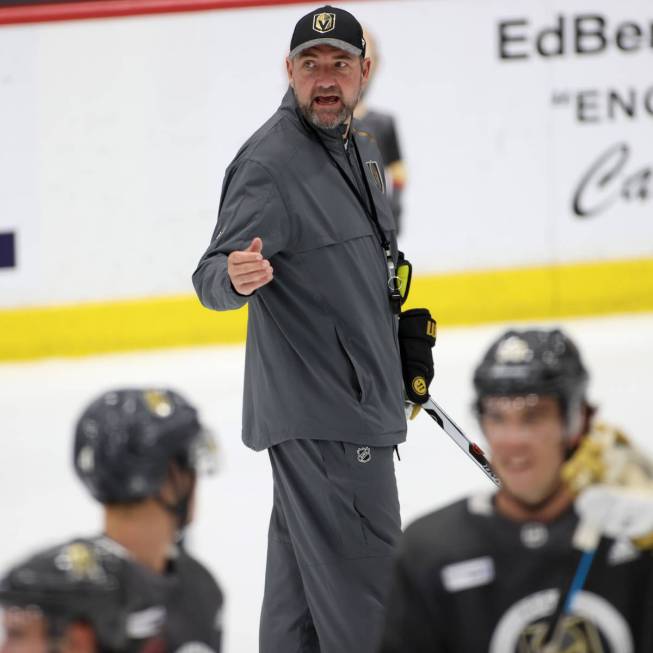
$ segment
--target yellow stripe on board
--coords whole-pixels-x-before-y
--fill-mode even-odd
[[[98,353],[214,343],[239,343],[245,339],[247,313],[246,309],[218,313],[203,308],[195,296],[189,295],[161,298],[86,304],[58,307],[36,308],[0,311],[0,360],[30,359],[51,356],[76,356]]]
[[[496,321],[506,321],[642,311],[653,311],[653,259],[632,260],[459,273],[414,278],[407,307],[428,306],[440,326],[465,325]],[[246,329],[246,309],[217,313],[203,308],[194,296],[173,297],[75,305],[71,306],[4,310],[0,312],[0,360],[21,360],[52,356],[75,356],[107,352],[195,345],[243,342]]]
[[[412,285],[407,307],[428,306],[440,324],[465,325],[499,321],[527,320],[615,313],[649,311],[653,310],[653,258],[621,261],[611,261],[448,274],[416,279]]]

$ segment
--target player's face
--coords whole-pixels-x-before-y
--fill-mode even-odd
[[[57,637],[56,643],[49,638],[46,619],[39,610],[11,608],[3,612],[3,624],[5,632],[5,641],[0,649],[0,653],[51,653],[55,651],[59,653],[97,653],[96,641],[91,628],[85,624],[81,623],[69,624],[62,637]]]
[[[530,395],[526,397],[489,397],[483,400],[481,424],[485,436],[490,446],[492,463],[502,481],[505,491],[524,504],[536,505],[551,496],[560,485],[560,469],[564,461],[565,426],[558,401],[554,397]]]
[[[11,608],[3,612],[3,623],[5,634],[5,641],[0,649],[0,653],[48,653],[49,649],[45,620],[40,612],[33,610]]]
[[[286,62],[289,81],[293,89],[299,106],[305,117],[316,127],[331,129],[349,122],[369,75],[370,61],[330,46],[322,45],[306,49],[292,59],[288,58]]]

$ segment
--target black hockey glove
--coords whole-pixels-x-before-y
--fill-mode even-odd
[[[427,308],[404,310],[399,316],[399,329],[398,334],[403,376],[407,398],[412,402],[420,405],[429,399],[428,389],[434,375],[434,369],[432,349],[436,341],[436,321],[432,318]]]

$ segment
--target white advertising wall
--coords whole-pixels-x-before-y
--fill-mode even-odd
[[[653,7],[648,0],[475,0],[415,0],[346,3],[378,39],[382,62],[369,94],[369,104],[396,115],[408,173],[402,245],[420,274],[653,257]],[[0,27],[0,232],[15,233],[16,266],[0,269],[0,309],[192,293],[190,274],[209,240],[215,222],[222,172],[246,137],[275,110],[285,89],[283,60],[295,20],[314,5],[300,5]]]

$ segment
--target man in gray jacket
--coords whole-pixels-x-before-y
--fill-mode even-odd
[[[254,450],[268,449],[273,471],[274,501],[269,534],[267,570],[260,631],[261,652],[319,651],[323,653],[364,653],[375,650],[400,522],[392,449],[405,438],[401,364],[397,336],[397,298],[392,279],[397,258],[394,219],[384,192],[384,175],[378,148],[352,127],[352,114],[370,72],[361,26],[349,12],[326,5],[301,18],[295,28],[287,61],[289,88],[279,109],[242,147],[226,171],[215,233],[192,278],[198,295],[204,306],[219,311],[249,305],[243,417],[243,441]]]

